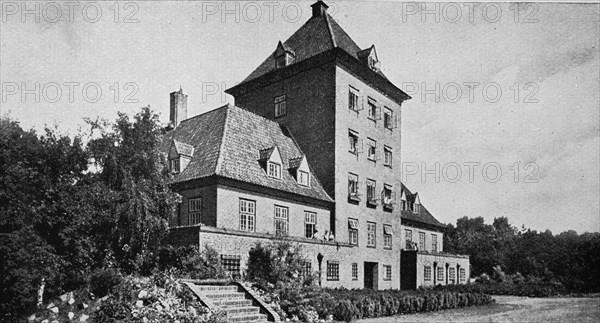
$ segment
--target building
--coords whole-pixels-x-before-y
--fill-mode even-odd
[[[381,70],[375,46],[361,49],[327,12],[327,5],[320,0],[312,5],[312,17],[286,41],[277,43],[272,54],[239,84],[227,90],[235,99],[236,106],[226,106],[181,122],[186,115],[187,97],[180,91],[171,94],[171,119],[175,128],[168,135],[163,148],[175,175],[174,189],[181,193],[183,201],[178,218],[172,220],[172,235],[183,241],[215,245],[233,273],[243,267],[248,251],[256,241],[270,240],[285,236],[304,245],[310,260],[306,268],[322,271],[321,285],[333,287],[385,289],[414,288],[421,285],[455,282],[457,273],[465,272],[464,281],[468,281],[468,258],[442,253],[443,227],[423,206],[417,193],[412,193],[400,182],[401,136],[400,127],[401,105],[409,96],[389,81]],[[321,233],[333,232],[332,240],[311,239],[312,225]],[[448,267],[443,280],[431,278],[431,270]],[[412,241],[418,234],[419,244],[416,248]],[[414,260],[405,262],[401,257]]]

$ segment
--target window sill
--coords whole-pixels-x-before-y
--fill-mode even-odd
[[[348,197],[348,201],[351,203],[357,204],[361,201],[359,197],[355,195],[353,196],[354,195],[349,195]]]
[[[367,246],[367,248],[369,248],[376,249],[376,245],[372,246]]]
[[[339,281],[339,278],[336,279],[330,278],[325,279],[328,281]]]
[[[376,159],[373,157],[367,157],[368,160],[374,162],[376,162]]]
[[[391,170],[392,166],[391,165],[385,164],[384,163],[384,167],[390,168]]]
[[[390,212],[394,210],[394,209],[393,205],[389,204],[383,204],[383,207],[384,211],[388,211]]]

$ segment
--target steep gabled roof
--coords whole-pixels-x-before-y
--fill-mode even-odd
[[[322,15],[311,17],[308,21],[283,43],[283,47],[291,51],[295,54],[294,63],[298,63],[316,55],[338,47],[357,59],[358,59],[357,53],[362,50],[333,18],[329,14],[325,13]],[[275,69],[275,56],[271,54],[247,77],[240,83],[244,83],[269,73]]]
[[[420,204],[419,213],[415,214],[414,212],[409,210],[405,211],[401,211],[401,215],[402,219],[406,219],[411,221],[418,222],[439,227],[441,228],[445,228],[445,225],[440,222],[427,210],[423,204]],[[413,194],[403,183],[402,190],[406,193],[407,203],[414,203],[416,198],[418,200],[418,194],[416,193]]]
[[[174,176],[174,182],[183,182],[215,175],[221,177],[266,187],[273,189],[329,202],[334,202],[327,194],[315,176],[311,176],[311,187],[300,185],[288,170],[290,160],[304,156],[292,138],[286,135],[279,124],[238,107],[226,105],[198,116],[185,120],[176,128],[167,134],[164,143],[176,140],[185,143],[194,147],[194,154],[188,166],[180,173]],[[279,152],[283,163],[282,168],[282,179],[268,177],[261,163],[261,158],[269,157],[276,148]],[[167,144],[163,144],[162,151],[166,153],[168,148]]]

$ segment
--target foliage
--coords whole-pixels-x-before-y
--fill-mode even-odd
[[[499,274],[494,270],[499,266],[511,275],[519,273],[523,280],[539,280],[550,283],[557,282],[563,285],[566,291],[579,292],[600,292],[600,282],[597,278],[600,274],[600,233],[585,233],[580,235],[571,230],[554,236],[549,230],[539,232],[523,228],[519,230],[509,224],[508,219],[504,217],[496,218],[491,225],[485,224],[482,217],[472,218],[463,217],[457,220],[457,226],[447,225],[447,233],[444,237],[444,249],[448,252],[470,255],[470,261],[472,269],[471,276],[478,276],[484,274],[492,276]],[[561,291],[562,287],[554,290]]]
[[[221,264],[217,250],[205,244],[205,248],[201,253],[196,246],[180,246],[176,247],[168,245],[162,246],[158,249],[158,260],[157,268],[162,271],[172,271],[178,274],[178,276],[196,279],[228,278]]]

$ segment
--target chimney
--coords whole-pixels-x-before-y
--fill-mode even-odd
[[[312,16],[313,18],[316,17],[324,16],[326,12],[328,7],[323,1],[320,0],[315,3],[311,5],[312,9]]]
[[[180,90],[175,92],[170,93],[170,121],[175,129],[183,120],[187,119],[187,101],[188,95],[184,94],[180,86]]]

